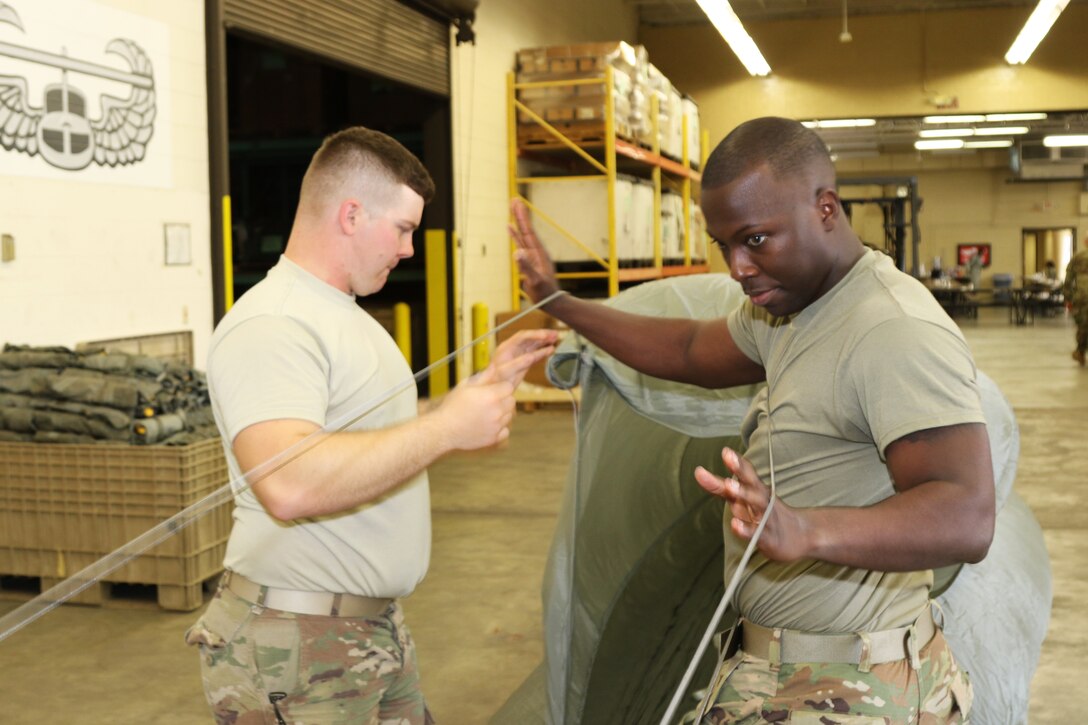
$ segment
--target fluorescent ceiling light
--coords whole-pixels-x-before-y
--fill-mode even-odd
[[[805,127],[826,129],[833,128],[847,128],[870,127],[876,124],[876,119],[859,118],[857,119],[836,119],[801,122]]]
[[[974,129],[975,135],[988,136],[1015,135],[1025,134],[1029,132],[1029,128],[1025,126],[1013,126],[1003,127],[1000,126],[996,127],[982,127]]]
[[[919,140],[914,143],[914,147],[919,150],[931,150],[954,149],[960,149],[964,147],[965,143],[962,139],[936,139],[934,140]]]
[[[1037,46],[1046,35],[1053,24],[1067,5],[1069,0],[1040,0],[1005,56],[1005,60],[1010,64],[1025,64]]]
[[[1010,147],[1013,143],[1011,139],[1000,139],[996,140],[976,141],[968,141],[964,143],[964,148],[970,148],[974,149],[981,148],[999,148]]]
[[[947,129],[935,129],[921,130],[918,135],[922,138],[936,138],[959,137],[972,136],[976,132],[970,128],[949,128]]]
[[[962,115],[943,115],[927,116],[923,117],[923,122],[929,124],[960,123],[975,123],[987,120],[985,116],[981,115],[973,115],[966,114]]]
[[[1088,146],[1088,135],[1053,135],[1044,137],[1043,142],[1044,146],[1049,147],[1086,146]]]
[[[930,124],[937,124],[999,122],[1005,122],[1043,120],[1047,118],[1047,114],[1042,112],[1019,112],[1015,113],[968,114],[952,115],[935,115],[922,117],[923,123]]]
[[[710,21],[726,41],[750,74],[754,76],[766,76],[772,71],[751,37],[746,31],[727,0],[696,0]]]
[[[878,143],[874,141],[836,141],[829,145],[829,151],[834,152],[860,150],[878,150]]]
[[[985,121],[990,122],[1027,121],[1032,120],[1043,120],[1047,118],[1047,114],[1039,112],[1023,113],[1002,113],[986,114]]]
[[[879,156],[879,151],[875,149],[870,150],[848,150],[832,152],[831,157],[832,161],[863,158],[874,158]]]

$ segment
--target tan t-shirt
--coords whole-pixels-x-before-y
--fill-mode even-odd
[[[404,388],[395,398],[351,425],[350,430],[378,429],[406,421],[417,414],[416,393],[409,366],[388,333],[348,295],[320,280],[283,257],[265,279],[241,297],[217,327],[209,347],[208,376],[214,414],[223,438],[232,481],[241,475],[230,444],[242,429],[259,422],[278,419],[302,419],[323,427],[351,419],[400,386]],[[270,517],[250,490],[237,494],[233,525],[224,565],[263,585],[310,591],[342,592],[377,597],[407,596],[422,579],[428,567],[431,537],[428,481],[423,472],[380,499],[339,514],[285,523]]]
[[[790,319],[776,318],[747,302],[728,318],[732,338],[747,355],[765,368],[768,384],[753,402],[742,428],[749,458],[765,483],[770,483],[768,439],[773,451],[778,497],[794,507],[869,506],[895,493],[883,454],[890,443],[912,432],[957,424],[984,422],[976,381],[976,369],[964,338],[929,292],[914,279],[899,271],[885,254],[869,250],[833,289]],[[857,569],[811,560],[789,563],[772,562],[756,552],[744,576],[735,603],[744,616],[759,624],[818,632],[874,631],[908,624],[921,612],[932,583],[932,571],[892,573]],[[731,577],[746,544],[731,533],[725,521],[726,574]],[[766,420],[770,395],[771,423]]]

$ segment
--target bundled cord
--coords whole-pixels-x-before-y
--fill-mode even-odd
[[[769,465],[770,497],[766,508],[709,623],[659,725],[671,725],[675,719],[677,711],[707,648],[715,633],[727,607],[732,600],[739,583],[773,509],[776,499],[775,468],[771,440],[773,436],[773,426],[770,413],[770,386],[768,382],[767,410],[768,436],[767,440]],[[724,660],[719,656],[710,682],[711,690],[705,699],[712,699],[713,685],[718,677]],[[713,703],[703,701],[696,716],[696,724],[701,719],[704,709]]]

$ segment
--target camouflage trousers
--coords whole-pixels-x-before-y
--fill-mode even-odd
[[[789,723],[793,725],[896,725],[910,723],[927,725],[968,723],[972,694],[967,675],[956,664],[942,632],[938,629],[928,644],[919,651],[919,668],[915,671],[907,659],[875,665],[866,673],[853,664],[773,663],[739,651],[725,662],[715,684],[719,688],[715,701],[702,721],[703,725],[760,725],[764,723]]]
[[[1082,353],[1088,352],[1088,302],[1083,302],[1079,304],[1075,303],[1072,308],[1074,321],[1076,325],[1076,330],[1075,335],[1077,350]]]
[[[346,725],[351,724],[410,725],[433,723],[422,696],[413,640],[405,625],[400,604],[395,602],[380,618],[358,618],[303,615],[258,607],[221,587],[205,611],[185,635],[186,643],[199,646],[204,691],[218,725]]]

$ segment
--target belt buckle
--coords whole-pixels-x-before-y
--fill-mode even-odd
[[[860,654],[858,664],[859,671],[863,673],[870,673],[872,664],[871,660],[872,654],[872,640],[869,632],[858,632],[857,635],[860,641]]]
[[[908,628],[906,639],[906,647],[908,659],[912,669],[916,671],[920,669],[920,659],[918,643],[917,628],[917,623],[912,623]]]

